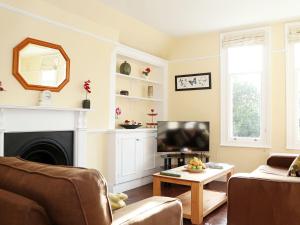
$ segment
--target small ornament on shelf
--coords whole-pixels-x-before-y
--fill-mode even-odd
[[[6,91],[2,85],[2,82],[0,80],[0,91]]]
[[[157,126],[157,122],[154,122],[154,117],[155,117],[159,114],[157,113],[156,113],[154,109],[151,109],[151,112],[147,114],[147,115],[151,117],[151,122],[146,123],[148,129],[149,128],[156,128]]]
[[[116,119],[120,118],[119,117],[122,113],[120,106],[119,108],[118,106],[115,110]]]
[[[144,78],[148,79],[149,75],[149,74],[151,71],[152,70],[148,67],[146,68],[142,71],[142,73],[144,77]]]
[[[83,99],[82,106],[84,108],[90,109],[91,104],[89,99],[88,98],[88,94],[92,93],[91,92],[91,88],[90,86],[91,82],[92,81],[89,80],[85,81],[83,86],[86,92],[86,98],[84,101]]]

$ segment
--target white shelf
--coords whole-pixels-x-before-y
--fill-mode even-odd
[[[124,98],[126,99],[139,100],[150,101],[161,102],[164,100],[160,99],[150,98],[144,97],[128,96],[124,95],[116,94],[116,97]]]
[[[163,83],[156,81],[147,79],[132,75],[127,75],[119,73],[116,73],[116,76],[121,77],[127,79],[142,81],[143,82],[156,84],[159,85]]]

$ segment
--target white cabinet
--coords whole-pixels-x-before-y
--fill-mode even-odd
[[[156,162],[157,150],[156,131],[147,129],[131,131],[125,130],[115,130],[109,132],[108,161],[108,185],[111,192],[118,192],[128,190],[143,185],[152,181],[151,175],[159,170],[159,162]]]

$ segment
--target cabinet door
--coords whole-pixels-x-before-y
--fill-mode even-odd
[[[119,156],[116,165],[117,163],[118,170],[117,179],[117,183],[128,181],[135,179],[139,177],[138,162],[138,157],[137,138],[133,136],[129,135],[123,135],[119,137],[118,136],[117,155]]]
[[[138,146],[141,153],[141,166],[142,176],[145,176],[150,175],[154,172],[155,168],[155,161],[156,155],[157,143],[156,136],[153,134],[149,134],[144,137],[141,138],[140,143]]]

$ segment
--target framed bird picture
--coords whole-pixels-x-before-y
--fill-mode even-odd
[[[186,75],[176,75],[175,78],[175,90],[178,91],[196,90],[207,89],[211,89],[211,73],[209,72],[207,73],[188,74]]]

